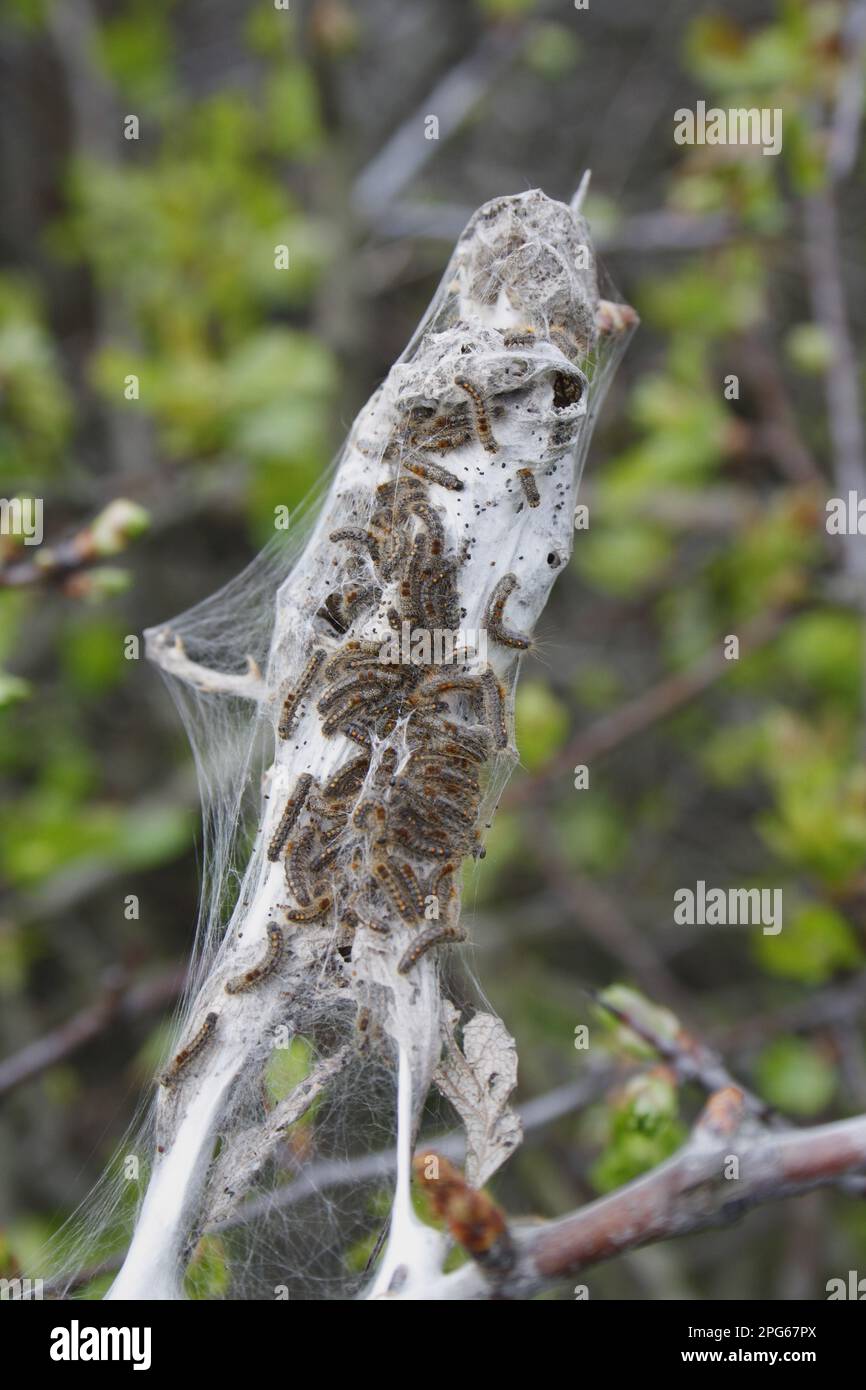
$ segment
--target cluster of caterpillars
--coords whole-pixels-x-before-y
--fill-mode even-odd
[[[282,864],[289,901],[282,909],[282,922],[270,922],[261,959],[225,983],[226,994],[236,995],[259,986],[280,968],[289,928],[333,922],[339,951],[349,953],[353,933],[362,928],[387,937],[395,919],[414,930],[396,968],[405,975],[434,947],[464,938],[458,919],[457,878],[463,858],[484,853],[478,825],[485,765],[509,740],[505,690],[491,667],[470,670],[455,651],[450,665],[382,662],[383,643],[352,638],[350,628],[374,614],[388,585],[396,598],[387,615],[392,628],[459,629],[462,617],[458,581],[462,558],[447,546],[445,528],[430,492],[431,484],[460,490],[462,483],[423,455],[446,452],[467,440],[473,428],[488,451],[497,449],[482,400],[470,383],[460,381],[469,398],[465,411],[445,418],[434,410],[410,412],[400,431],[403,473],[378,487],[367,525],[342,527],[330,533],[331,542],[349,550],[341,566],[344,581],[317,612],[324,631],[297,681],[284,693],[277,723],[278,738],[290,739],[305,701],[314,698],[325,737],[345,736],[359,747],[323,785],[306,772],[299,776],[267,841],[267,859]],[[488,637],[504,646],[524,651],[530,640],[506,627],[503,610],[518,581],[509,573],[494,586],[486,609]],[[213,1011],[160,1079],[173,1087],[215,1033],[219,1015]]]
[[[456,874],[464,857],[483,853],[478,824],[485,764],[509,739],[505,691],[490,665],[474,671],[456,652],[448,666],[412,659],[399,663],[382,660],[383,643],[347,637],[335,652],[316,646],[298,680],[285,695],[278,726],[282,738],[290,736],[305,697],[314,698],[325,737],[345,736],[359,747],[323,786],[305,773],[294,787],[268,846],[269,858],[283,861],[291,902],[284,910],[287,924],[315,923],[330,915],[346,950],[359,927],[387,935],[394,919],[416,930],[413,941],[397,963],[398,972],[407,974],[432,947],[458,939]],[[368,595],[362,609],[369,618],[389,585],[395,600],[387,610],[392,628],[459,629],[462,614],[459,592],[460,557],[447,547],[444,524],[431,496],[432,477],[423,479],[411,470],[377,488],[368,524],[334,530],[330,540],[350,551],[343,571]],[[489,636],[503,645],[524,650],[530,642],[505,626],[504,606],[518,583],[510,574],[495,586],[486,611]],[[433,448],[443,423],[422,435],[427,447]],[[423,422],[408,418],[405,431],[420,430]],[[326,609],[319,613],[331,628]]]

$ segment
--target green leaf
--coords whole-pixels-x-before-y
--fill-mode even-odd
[[[837,1074],[824,1049],[799,1038],[781,1038],[770,1044],[761,1054],[756,1068],[762,1095],[775,1108],[792,1115],[806,1117],[816,1115],[828,1107],[837,1089]]]
[[[570,726],[570,717],[567,709],[544,683],[529,679],[518,686],[516,702],[516,740],[523,766],[531,771],[547,762],[563,744]]]
[[[761,934],[754,939],[755,954],[763,967],[771,974],[813,985],[823,985],[840,972],[858,969],[864,962],[864,953],[850,924],[834,909],[828,905],[815,903],[803,908],[790,919],[786,915],[781,932],[775,936]]]

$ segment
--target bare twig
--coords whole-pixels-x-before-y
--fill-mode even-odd
[[[358,176],[353,187],[352,200],[356,212],[370,223],[377,224],[400,193],[418,174],[431,157],[441,148],[441,141],[451,135],[519,50],[524,40],[523,29],[495,30],[487,32],[474,51],[448,71],[425,96],[420,104]],[[433,114],[439,122],[438,140],[423,139],[425,118]],[[463,216],[458,232],[467,221]]]
[[[0,588],[21,588],[49,584],[62,585],[69,593],[82,593],[82,572],[123,551],[129,542],[147,528],[150,516],[139,505],[125,499],[115,499],[91,522],[69,538],[52,546],[40,545],[30,557],[24,559],[17,553],[0,567]]]
[[[116,1023],[132,1021],[170,1005],[178,996],[183,985],[184,971],[179,967],[172,967],[152,980],[141,984],[131,984],[122,970],[115,970],[106,975],[103,995],[57,1028],[33,1042],[0,1063],[0,1096],[5,1095],[52,1067],[68,1059],[84,1046]]]

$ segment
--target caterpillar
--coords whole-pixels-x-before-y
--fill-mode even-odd
[[[540,503],[540,493],[532,470],[528,468],[522,468],[518,470],[517,476],[526,498],[529,506],[532,508],[538,507]]]
[[[502,621],[505,605],[510,595],[518,586],[518,582],[514,574],[507,574],[495,586],[486,610],[484,622],[487,631],[499,644],[520,650],[527,650],[532,645],[529,639],[514,633],[504,627]]]
[[[472,403],[476,432],[483,448],[490,453],[498,453],[498,446],[493,435],[488,415],[483,399],[475,386],[465,376],[459,376],[454,378],[454,384],[468,394]]]
[[[447,470],[438,464],[414,456],[404,459],[405,468],[419,477],[438,484],[454,491],[464,491],[464,483]]]
[[[160,1079],[162,1085],[169,1089],[174,1086],[182,1073],[207,1044],[215,1032],[219,1014],[212,1011],[207,1014],[201,1027],[187,1046],[178,1052],[167,1070]]]
[[[310,774],[304,773],[298,778],[292,795],[289,799],[269,844],[266,857],[274,863],[279,859],[291,831],[302,809],[314,779]]]
[[[493,734],[494,746],[500,750],[508,746],[508,731],[505,707],[505,693],[503,687],[489,666],[480,679],[483,692],[485,714]]]
[[[423,903],[421,912],[416,912],[412,888],[403,871],[412,872],[405,865],[398,868],[380,860],[373,867],[374,881],[387,895],[401,918],[408,923],[414,923],[423,912]],[[416,879],[412,876],[420,901],[420,893]]]
[[[297,713],[298,705],[315,680],[326,658],[326,653],[322,648],[314,650],[294,690],[288,692],[283,705],[278,727],[279,738],[285,739],[289,737]]]
[[[441,555],[445,544],[445,533],[443,525],[438,514],[430,504],[423,499],[417,498],[409,502],[409,510],[420,519],[426,530],[431,555],[436,556]]]
[[[465,931],[456,924],[444,923],[437,923],[422,931],[404,954],[397,966],[398,973],[406,975],[429,950],[442,943],[465,940]]]
[[[465,408],[461,406],[451,415],[437,414],[434,409],[416,408],[409,413],[410,429],[405,436],[410,447],[434,450],[440,454],[462,446],[469,441],[470,431],[465,414]]]
[[[297,924],[308,924],[324,916],[331,906],[332,900],[330,896],[325,895],[308,906],[294,908],[284,905],[282,909],[288,921]]]
[[[333,542],[337,543],[341,542],[360,545],[368,551],[374,564],[378,564],[380,557],[379,545],[374,535],[369,531],[362,528],[344,527],[331,532],[329,539]]]
[[[343,924],[353,931],[361,927],[380,935],[386,936],[390,935],[390,928],[387,923],[361,919],[351,907],[345,911],[343,918]]]
[[[320,617],[330,623],[338,635],[344,635],[348,630],[348,624],[345,619],[342,609],[342,601],[337,593],[333,592],[328,595],[323,605],[317,611],[316,616]]]
[[[334,776],[328,778],[321,792],[326,801],[344,796],[357,791],[363,786],[367,771],[370,766],[370,757],[365,753],[362,753],[344,766],[335,771]]]
[[[309,877],[311,870],[310,859],[315,840],[315,834],[311,826],[306,826],[296,840],[288,845],[285,861],[285,877],[287,886],[298,903],[305,907],[310,904],[312,894],[309,884]]]
[[[344,846],[338,840],[325,848],[312,862],[310,866],[311,871],[314,875],[318,875],[338,858]],[[337,827],[337,834],[342,835],[342,827]]]
[[[259,963],[245,972],[227,981],[225,991],[230,995],[241,993],[258,984],[272,974],[278,965],[283,951],[283,933],[281,928],[275,924],[269,924],[267,929],[268,943],[264,955]]]

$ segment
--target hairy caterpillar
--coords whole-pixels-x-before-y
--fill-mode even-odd
[[[288,845],[285,861],[285,877],[287,886],[297,902],[303,906],[308,906],[311,900],[312,894],[309,883],[311,868],[310,860],[315,841],[315,833],[311,826],[306,826],[297,839]]]
[[[268,942],[264,956],[259,963],[240,975],[234,977],[225,983],[225,991],[229,994],[239,994],[258,984],[272,974],[278,965],[283,951],[283,933],[281,928],[275,924],[269,924],[267,930]]]
[[[539,506],[540,502],[540,493],[532,470],[528,468],[522,468],[518,470],[517,476],[526,498],[529,506],[535,508]]]
[[[367,550],[374,564],[378,564],[380,556],[379,545],[374,535],[369,531],[362,528],[344,527],[331,532],[329,539],[333,542],[337,543],[341,542],[360,545]]]
[[[419,477],[438,484],[454,491],[464,491],[464,483],[447,470],[439,465],[430,461],[413,456],[404,460],[404,467],[411,472]]]
[[[421,932],[404,954],[397,966],[398,973],[406,975],[427,952],[439,944],[464,940],[466,935],[465,931],[458,925],[446,923],[437,923]]]
[[[326,658],[326,652],[318,647],[312,654],[294,690],[288,692],[285,698],[278,726],[279,738],[284,739],[289,737],[297,713],[298,705],[315,680]]]
[[[302,809],[314,779],[310,774],[304,773],[298,779],[291,797],[288,801],[269,844],[267,854],[268,860],[275,862],[279,859],[291,831]]]
[[[288,922],[299,924],[308,924],[321,918],[331,908],[332,900],[330,896],[324,895],[308,906],[294,908],[284,905],[282,909]]]
[[[527,650],[532,645],[529,639],[514,633],[505,628],[502,623],[504,608],[508,598],[518,586],[518,582],[514,574],[506,574],[495,587],[485,613],[485,627],[494,640],[502,645],[521,650]]]
[[[407,865],[394,866],[379,860],[373,867],[374,880],[383,889],[401,918],[410,924],[415,922],[423,913],[423,903],[415,876]],[[421,903],[420,910],[416,910],[417,903]]]
[[[208,1012],[202,1025],[189,1044],[178,1052],[167,1070],[160,1079],[162,1085],[168,1088],[173,1087],[181,1075],[193,1060],[207,1044],[214,1034],[219,1016],[217,1012]]]
[[[343,613],[342,601],[338,593],[332,592],[327,597],[324,603],[317,611],[316,616],[320,617],[330,623],[339,636],[348,632],[348,624]]]
[[[501,750],[508,745],[508,731],[505,708],[505,694],[502,685],[496,677],[492,669],[488,667],[480,678],[483,691],[485,714],[492,730],[495,746]]]
[[[491,453],[498,452],[498,446],[494,437],[485,405],[482,396],[474,385],[465,376],[459,376],[454,378],[454,384],[468,394],[472,403],[476,432],[484,450]]]

